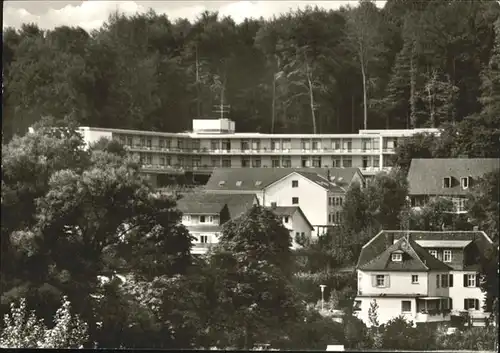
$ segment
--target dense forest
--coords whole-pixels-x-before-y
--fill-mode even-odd
[[[230,106],[228,117],[236,121],[238,131],[309,133],[349,133],[364,128],[400,128],[442,126],[446,123],[456,124],[482,113],[484,102],[494,100],[496,92],[486,92],[491,70],[496,70],[496,78],[489,81],[498,88],[498,65],[492,65],[495,37],[495,21],[499,18],[500,6],[496,1],[453,1],[389,0],[381,10],[372,2],[364,0],[357,6],[331,11],[314,8],[294,11],[269,20],[251,18],[237,25],[231,18],[222,18],[216,13],[202,13],[194,23],[181,19],[173,22],[166,16],[151,12],[128,17],[115,12],[101,28],[89,33],[80,28],[61,27],[45,31],[32,24],[26,24],[19,30],[8,28],[3,30],[3,137],[9,139],[14,133],[23,134],[29,126],[44,116],[72,116],[82,125],[143,129],[176,132],[190,129],[193,117],[215,117],[216,106],[222,102]]]

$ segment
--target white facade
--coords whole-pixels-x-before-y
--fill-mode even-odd
[[[220,227],[220,215],[215,213],[211,214],[194,214],[184,213],[182,217],[182,223],[187,229],[192,236],[196,238],[193,242],[193,246],[191,250],[191,254],[203,254],[207,252],[210,247],[218,243],[221,234]]]
[[[390,170],[392,166],[390,156],[394,154],[398,139],[420,132],[429,132],[438,133],[438,129],[390,130],[363,130],[358,134],[280,134],[234,133],[234,122],[226,119],[205,120],[193,120],[193,132],[185,133],[167,133],[148,131],[81,127],[80,130],[87,143],[95,142],[102,137],[120,140],[131,153],[141,160],[145,172],[153,174],[191,171],[201,173],[206,173],[217,167],[247,168],[258,167],[267,167],[271,168],[284,167],[352,167],[359,168],[365,176],[371,176],[382,170]]]
[[[307,221],[297,209],[291,216],[285,216],[287,215],[281,217],[282,221],[284,227],[289,230],[292,241],[292,248],[296,248],[300,246],[295,241],[296,236],[302,236],[307,238],[311,238],[312,234],[312,229]]]
[[[329,222],[329,215],[335,208],[339,208],[337,212],[341,212],[339,206],[329,204],[329,197],[338,197],[343,199],[345,193],[333,193],[321,186],[298,173],[291,173],[285,177],[266,187],[263,192],[262,199],[258,199],[264,207],[281,206],[296,206],[300,207],[306,218],[315,229],[312,233],[313,238],[318,236],[316,226],[334,225],[334,222]]]
[[[460,315],[467,312],[472,319],[482,320],[489,315],[482,310],[485,303],[485,294],[475,284],[476,273],[472,271],[434,271],[428,272],[362,271],[358,270],[358,295],[356,299],[357,317],[364,321],[366,325],[370,326],[369,313],[370,306],[373,300],[377,301],[379,323],[383,324],[401,315],[410,321],[416,323],[449,321],[452,315]],[[464,274],[470,274],[472,283],[464,283]],[[446,284],[443,288],[442,276],[447,276]],[[379,282],[377,276],[384,276],[384,280]],[[439,287],[438,283],[437,276],[439,276]],[[452,275],[454,280],[449,280]]]

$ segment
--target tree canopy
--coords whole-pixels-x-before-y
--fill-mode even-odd
[[[192,118],[213,116],[214,106],[223,100],[232,107],[227,117],[235,120],[239,132],[289,132],[348,133],[364,128],[400,128],[434,126],[439,127],[463,122],[464,139],[494,143],[495,132],[475,128],[478,122],[498,131],[498,44],[498,18],[500,7],[496,1],[409,1],[389,0],[381,10],[368,0],[363,0],[360,5],[328,11],[312,7],[287,13],[268,20],[247,19],[240,23],[216,13],[204,12],[193,23],[182,19],[174,21],[153,11],[128,17],[116,12],[98,29],[89,33],[80,28],[62,26],[49,31],[26,23],[19,29],[3,28],[3,133],[8,140],[14,133],[22,134],[43,115],[61,116],[73,114],[79,125],[178,132],[190,129]],[[478,145],[473,154],[483,155],[485,150]]]

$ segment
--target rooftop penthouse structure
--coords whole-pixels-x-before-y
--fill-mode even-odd
[[[80,130],[87,144],[95,142],[101,138],[115,139],[124,144],[129,151],[141,161],[143,169],[159,187],[158,175],[181,174],[188,172],[195,174],[210,174],[214,168],[220,167],[227,168],[302,168],[306,167],[321,168],[359,168],[367,179],[382,170],[389,171],[393,165],[393,157],[398,141],[402,138],[423,132],[439,134],[439,129],[383,130],[360,130],[358,134],[285,134],[239,133],[235,132],[235,123],[227,118],[220,119],[194,119],[192,132],[175,133],[88,127],[81,127]]]

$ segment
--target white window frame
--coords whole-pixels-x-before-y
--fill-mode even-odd
[[[443,188],[451,188],[451,177],[444,177],[443,180]],[[446,186],[446,181],[448,181],[448,186]]]
[[[476,298],[465,298],[463,299],[467,300],[467,309],[465,310],[476,310],[475,308]],[[470,304],[472,301],[472,307]]]
[[[450,250],[444,250],[443,253],[443,262],[448,262],[446,263],[452,262],[452,251]]]
[[[385,287],[385,277],[387,276],[383,275],[376,275],[376,287],[383,288],[381,287]],[[379,279],[381,279],[381,281],[379,284]]]
[[[199,242],[202,244],[207,244],[208,242],[208,240],[209,236],[207,235],[200,235],[199,238]]]
[[[419,275],[411,275],[411,283],[414,284],[419,284]]]
[[[392,253],[391,256],[391,260],[395,262],[401,262],[402,260],[402,254],[400,253]]]
[[[476,287],[476,274],[467,274],[467,282],[465,287],[469,288],[472,287]]]
[[[429,253],[436,258],[438,257],[437,252],[437,250],[429,250]]]
[[[462,189],[468,189],[469,187],[469,177],[462,177],[461,180],[461,185]]]

